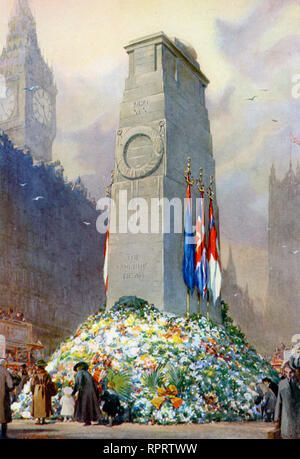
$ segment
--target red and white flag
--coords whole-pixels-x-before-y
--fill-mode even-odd
[[[296,137],[291,134],[290,133],[290,138],[292,143],[294,143],[298,145],[300,145],[300,139]]]
[[[207,282],[208,270],[207,251],[206,243],[205,224],[205,215],[204,198],[204,194],[202,191],[200,198],[197,217],[196,228],[196,237],[195,260],[195,281],[197,288],[204,299],[207,292]]]
[[[109,226],[108,224],[107,228],[104,253],[104,259],[103,274],[105,286],[106,295],[107,294],[108,286],[108,250],[109,232]]]
[[[213,211],[212,200],[210,200],[209,211],[209,229],[208,252],[209,276],[209,288],[213,296],[214,304],[220,295],[221,289],[221,270],[218,239],[216,226],[215,223]]]

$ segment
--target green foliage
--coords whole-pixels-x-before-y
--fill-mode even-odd
[[[116,391],[119,395],[121,400],[126,401],[126,402],[130,401],[132,390],[132,384],[131,375],[128,373],[123,373],[117,372],[111,369],[110,369],[107,374],[107,382],[110,383],[112,389]]]
[[[233,321],[231,317],[228,315],[229,307],[223,300],[220,305],[222,305],[221,312],[223,323],[224,326],[227,332],[232,335],[240,338],[244,343],[246,342],[246,338],[240,327],[238,326],[233,325]]]
[[[159,365],[156,369],[152,371],[144,377],[143,382],[145,386],[149,389],[151,393],[156,394],[158,388],[164,386],[164,377],[162,371],[163,365]],[[185,378],[183,370],[175,366],[167,366],[167,386],[174,385],[177,389],[179,394],[183,391],[185,383]]]
[[[147,301],[142,299],[135,296],[123,296],[116,302],[112,308],[113,313],[114,312],[119,310],[128,312],[129,313],[140,313],[141,316],[143,316],[145,312],[146,309],[149,314],[149,311],[155,312],[159,312],[159,310],[152,305],[150,305]]]
[[[149,374],[146,374],[143,380],[144,385],[149,389],[151,393],[156,394],[158,387],[161,387],[163,384],[162,367],[161,365],[156,368],[157,369],[152,370]]]
[[[183,370],[177,367],[173,366],[169,366],[168,369],[169,378],[168,383],[170,385],[174,385],[177,389],[179,394],[183,391],[185,383],[185,379],[184,372]]]
[[[223,300],[221,303],[221,311],[222,319],[224,326],[231,324],[233,324],[233,322],[232,318],[228,315],[229,307]]]
[[[199,321],[199,317],[198,314],[194,313],[192,313],[189,318],[189,321],[192,322],[197,322]]]

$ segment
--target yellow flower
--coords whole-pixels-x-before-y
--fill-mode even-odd
[[[125,321],[124,323],[126,324],[124,325],[131,326],[134,324],[134,318],[133,316],[129,316]]]
[[[181,339],[180,335],[176,334],[174,336],[173,334],[172,341],[172,342],[177,343],[182,343],[182,339]]]

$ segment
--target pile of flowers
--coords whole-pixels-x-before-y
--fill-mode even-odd
[[[61,344],[52,356],[46,369],[58,386],[58,395],[52,399],[55,415],[60,415],[60,400],[63,388],[74,384],[73,366],[79,361],[84,360],[90,363],[90,371],[108,369],[130,376],[132,390],[129,398],[122,399],[122,405],[130,411],[132,422],[165,424],[180,423],[201,423],[215,421],[239,421],[255,419],[253,412],[256,385],[265,375],[275,380],[279,377],[267,361],[265,361],[234,327],[218,326],[209,321],[204,317],[193,316],[188,319],[169,313],[163,313],[144,301],[134,298],[122,298],[110,312],[101,312],[87,318],[74,335]],[[18,402],[12,405],[14,417],[30,418],[31,394],[27,383]]]

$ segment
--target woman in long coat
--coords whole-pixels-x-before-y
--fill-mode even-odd
[[[38,420],[37,421],[36,424],[45,424],[45,418],[49,417],[53,413],[51,401],[51,397],[55,395],[55,387],[48,372],[45,370],[46,362],[40,361],[36,363],[37,368],[37,372],[32,377],[30,386],[32,394],[32,404],[31,415]]]
[[[80,362],[74,366],[74,371],[76,372],[75,383],[74,388],[72,393],[73,397],[78,391],[78,397],[75,406],[74,420],[78,422],[83,422],[85,426],[91,425],[91,421],[97,421],[101,418],[101,414],[99,406],[98,393],[97,387],[95,382],[92,376],[88,371],[88,364],[84,362]]]
[[[2,439],[7,437],[7,424],[11,422],[12,420],[10,404],[10,396],[9,392],[13,390],[14,387],[12,378],[6,368],[7,363],[6,359],[0,359],[0,412],[1,434]]]

